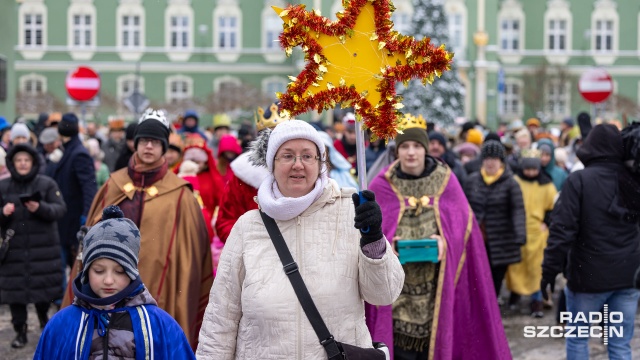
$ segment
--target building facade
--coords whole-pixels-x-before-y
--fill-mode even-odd
[[[15,84],[18,95],[18,110],[29,112],[29,98],[52,111],[54,107],[76,108],[66,94],[65,81],[68,71],[80,65],[89,66],[99,73],[101,80],[100,100],[88,105],[88,117],[102,118],[114,114],[134,117],[133,113],[125,104],[125,100],[135,91],[145,95],[153,106],[165,108],[171,112],[194,108],[205,114],[229,110],[235,106],[247,108],[266,105],[275,99],[275,93],[286,89],[287,77],[296,71],[293,58],[287,58],[276,40],[281,28],[281,21],[270,5],[285,5],[285,1],[197,0],[17,0],[18,5],[14,15],[17,20],[15,35]],[[210,125],[212,117],[208,116],[202,125]]]
[[[513,0],[445,0],[452,37],[451,47],[459,49],[456,54],[460,67],[460,75],[467,87],[466,116],[477,119],[494,127],[500,122],[536,116],[547,122],[557,122],[567,117],[575,117],[581,111],[588,111],[604,119],[638,118],[640,97],[640,3],[631,1],[599,0],[555,0],[535,1]],[[578,80],[584,72],[595,67],[604,68],[613,78],[613,95],[605,102],[595,106],[583,100],[578,90]]]
[[[0,101],[0,111],[11,114],[7,109],[13,101],[18,112],[53,111],[68,105],[64,83],[68,71],[80,65],[90,66],[101,74],[100,106],[90,106],[88,116],[99,119],[114,114],[134,117],[123,101],[135,91],[145,95],[153,105],[178,113],[188,107],[207,113],[269,105],[276,91],[285,91],[288,75],[296,75],[303,65],[300,52],[287,59],[276,40],[281,30],[281,21],[270,6],[303,3],[332,18],[343,8],[341,0],[322,1],[318,0],[289,1],[279,0],[17,0],[16,7],[2,14],[14,14],[1,25],[6,37],[15,39],[12,51],[0,45],[0,60],[9,60],[6,102]],[[494,128],[498,122],[537,116],[546,121],[556,121],[584,110],[595,110],[578,94],[577,81],[583,72],[592,67],[603,67],[612,75],[614,96],[596,109],[604,117],[636,116],[640,91],[640,3],[631,1],[599,0],[438,0],[443,2],[449,21],[450,43],[446,45],[455,52],[460,77],[467,90],[463,116],[476,119]],[[397,30],[406,33],[410,26],[413,13],[412,0],[395,0],[394,24]]]

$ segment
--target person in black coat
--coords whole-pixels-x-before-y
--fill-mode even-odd
[[[483,163],[480,171],[469,175],[464,185],[464,191],[483,233],[489,258],[496,294],[498,296],[506,272],[509,265],[521,261],[521,251],[520,247],[526,243],[526,221],[524,205],[520,187],[514,178],[514,174],[505,163],[505,148],[499,141],[491,140],[484,143],[481,152]]]
[[[622,138],[617,128],[612,125],[605,124],[595,126],[576,154],[586,169],[570,174],[563,187],[551,217],[550,233],[544,255],[541,286],[544,298],[548,297],[546,288],[553,290],[557,274],[563,272],[568,281],[565,290],[567,310],[573,314],[572,319],[579,313],[599,312],[607,303],[609,312],[622,312],[622,323],[615,326],[623,326],[623,337],[613,336],[609,338],[608,350],[610,358],[631,358],[630,341],[633,335],[634,322],[640,291],[634,288],[634,275],[640,266],[640,226],[637,216],[632,215],[638,211],[637,206],[630,202],[639,187],[623,164],[624,150]],[[567,359],[588,359],[588,338],[567,338]],[[573,321],[569,326],[586,326],[590,324]]]
[[[77,232],[85,222],[94,197],[97,191],[94,162],[78,136],[78,120],[74,113],[68,113],[63,115],[62,119],[58,125],[58,131],[63,142],[64,155],[55,168],[53,178],[57,183],[67,206],[68,211],[58,223],[58,229],[62,247],[64,264],[72,267],[78,247]]]
[[[115,166],[113,172],[128,166],[130,159],[133,154],[135,149],[134,142],[134,138],[137,126],[137,122],[133,122],[128,125],[126,129],[125,136],[125,146],[121,147],[120,153],[116,161]]]
[[[15,232],[10,241],[8,250],[0,268],[0,301],[5,304],[9,304],[12,317],[12,323],[17,334],[11,345],[15,348],[24,347],[27,341],[27,304],[34,302],[42,329],[48,320],[47,312],[51,301],[61,297],[62,291],[60,285],[62,281],[60,245],[56,222],[65,214],[66,207],[56,183],[50,178],[39,174],[38,153],[29,144],[14,145],[7,155],[7,165],[12,177],[0,181],[1,207],[0,217],[1,237],[6,239],[9,228]],[[19,196],[36,194],[32,201],[22,202]]]

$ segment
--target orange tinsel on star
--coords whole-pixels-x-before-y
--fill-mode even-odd
[[[400,81],[405,83],[414,78],[422,79],[424,84],[430,83],[444,71],[449,70],[453,55],[445,50],[444,46],[436,47],[431,44],[429,37],[419,41],[394,31],[391,19],[392,6],[389,0],[351,0],[346,3],[345,12],[334,22],[314,12],[305,11],[305,5],[290,5],[278,15],[285,20],[282,33],[279,38],[282,47],[289,56],[295,46],[302,46],[307,64],[303,70],[289,85],[286,93],[279,95],[281,106],[291,117],[303,113],[310,109],[322,110],[332,108],[339,103],[344,107],[353,106],[364,122],[365,127],[371,129],[375,136],[385,139],[394,137],[402,114],[399,110],[402,106],[400,97],[395,94],[395,83]],[[333,37],[344,44],[354,33],[353,28],[364,6],[370,2],[374,7],[375,36],[372,40],[378,40],[380,50],[390,55],[402,53],[404,63],[399,61],[394,65],[384,65],[375,77],[379,82],[376,89],[380,94],[380,103],[372,104],[368,101],[366,92],[359,92],[355,85],[347,83],[331,84],[327,88],[314,94],[308,89],[312,86],[318,86],[316,82],[326,71],[327,59],[323,53],[323,48],[316,39],[319,33]]]

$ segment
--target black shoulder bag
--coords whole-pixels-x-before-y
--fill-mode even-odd
[[[274,219],[260,211],[261,216],[272,241],[282,263],[284,271],[291,283],[298,299],[321,344],[327,353],[329,360],[383,360],[388,359],[388,350],[385,344],[381,343],[373,343],[373,348],[363,348],[335,341],[328,329],[316,307],[301,276],[297,265],[294,260]]]

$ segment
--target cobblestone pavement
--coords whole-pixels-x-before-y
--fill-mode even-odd
[[[552,338],[525,338],[523,334],[524,326],[531,325],[555,325],[555,310],[546,310],[545,318],[535,319],[530,317],[527,310],[526,301],[522,300],[520,310],[503,310],[503,321],[510,346],[514,359],[519,360],[560,360],[565,359],[564,339]],[[11,318],[8,305],[0,305],[0,359],[9,360],[21,360],[32,359],[41,332],[33,304],[28,306],[29,316],[28,323],[29,329],[28,338],[29,342],[25,348],[17,350],[9,346],[15,335],[10,320]],[[604,360],[608,359],[605,346],[596,339],[592,339],[590,346],[591,359],[598,360]],[[640,357],[640,316],[636,316],[634,337],[632,343],[634,357]],[[50,316],[54,313],[55,309],[50,309]]]

